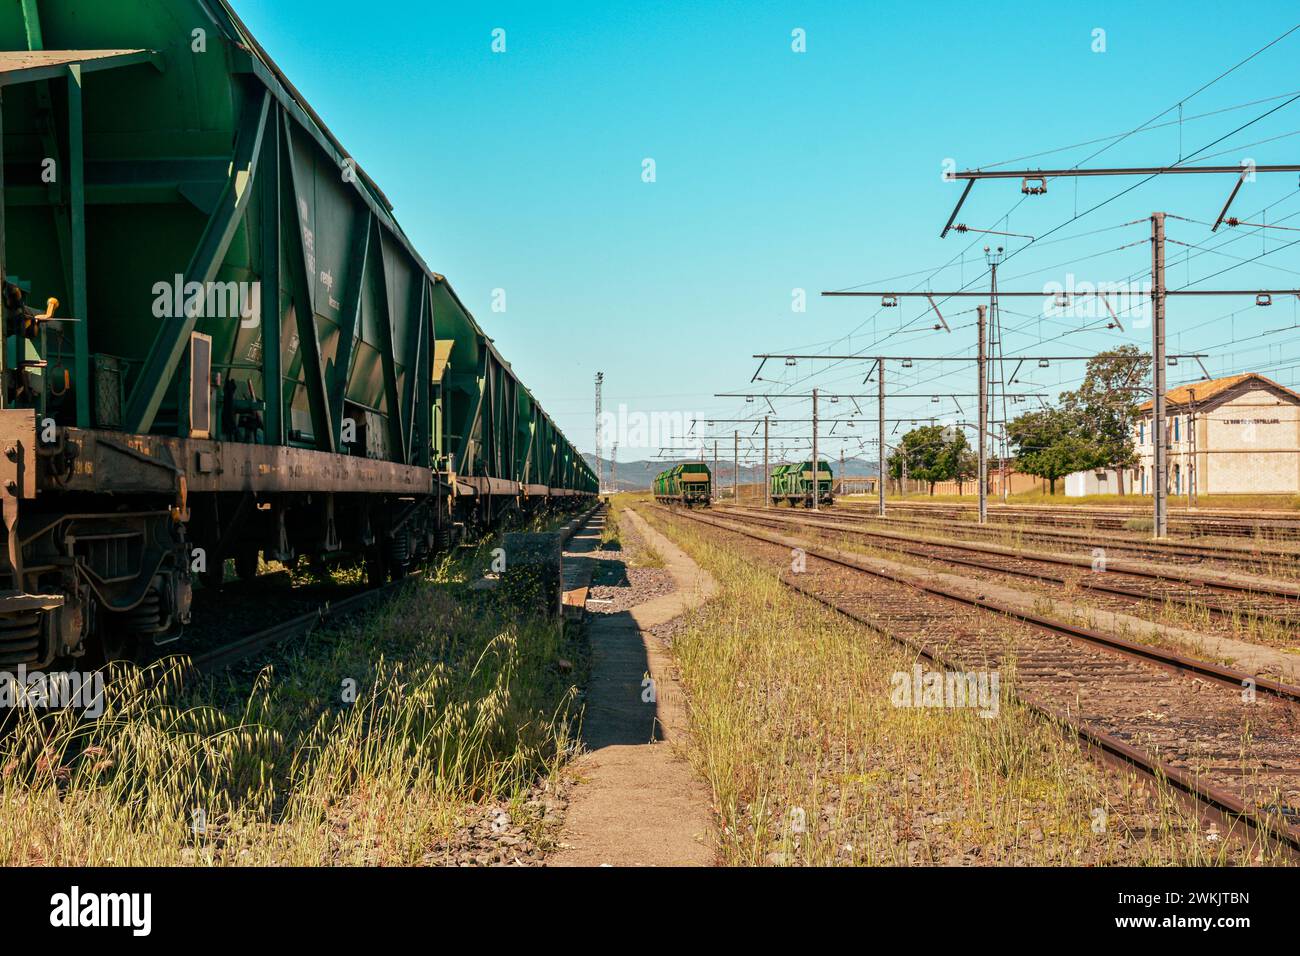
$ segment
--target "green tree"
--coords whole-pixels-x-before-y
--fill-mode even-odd
[[[954,477],[958,485],[958,494],[964,494],[964,483],[971,481],[978,481],[978,457],[976,451],[967,442],[964,434],[959,432],[960,446],[954,452]]]
[[[1050,493],[1054,494],[1057,480],[1074,472],[1099,467],[1099,448],[1088,433],[1085,420],[1079,411],[1060,408],[1048,408],[1021,415],[1008,423],[1007,431],[1018,469],[1024,473],[1044,478],[1049,481]]]
[[[1063,409],[1076,419],[1093,450],[1085,467],[1114,469],[1117,475],[1119,492],[1125,494],[1123,471],[1137,462],[1138,458],[1133,432],[1140,417],[1138,399],[1140,386],[1149,379],[1152,356],[1131,345],[1099,353],[1088,361],[1083,382],[1077,390],[1066,392],[1060,396]]]
[[[958,429],[951,429],[936,425],[918,427],[905,434],[895,452],[888,458],[888,473],[891,478],[902,481],[903,476],[927,482],[932,496],[937,482],[968,479],[972,473],[973,454],[963,432]]]

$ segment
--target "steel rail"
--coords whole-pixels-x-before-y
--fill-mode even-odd
[[[1242,820],[1251,826],[1283,841],[1294,850],[1300,851],[1300,829],[1285,822],[1272,819],[1255,805],[1248,803],[1228,790],[1201,782],[1196,776],[1129,744],[1120,738],[1045,702],[1029,692],[1017,690],[1014,696],[1029,709],[1063,726],[1087,743],[1141,770],[1156,779],[1164,778],[1178,790],[1204,803],[1217,811]],[[884,637],[902,645],[948,670],[962,670],[962,663],[911,639],[883,628],[862,615],[800,585],[783,579],[783,584]]]
[[[1010,568],[971,559],[947,556],[941,557],[926,553],[926,546],[1080,569],[1091,569],[1091,559],[1027,551],[985,543],[918,537],[861,527],[852,527],[831,517],[815,520],[796,512],[789,515],[766,515],[752,509],[726,508],[726,514],[739,514],[752,519],[843,532],[864,538],[882,539],[903,545],[892,549],[901,553],[968,566],[1000,573],[1065,584],[1070,579],[1059,575],[1047,575],[1023,569]],[[1177,569],[1155,570],[1127,564],[1108,563],[1106,574],[1185,584],[1228,595],[1244,595],[1278,600],[1292,604],[1300,612],[1300,586],[1260,580],[1255,583],[1239,582],[1184,572]],[[1168,600],[1191,604],[1195,597],[1164,594],[1154,590],[1126,587],[1099,579],[1085,577],[1076,582],[1082,587],[1101,592],[1163,603]],[[1228,616],[1278,617],[1269,611],[1207,604],[1203,607],[1211,613]]]
[[[1023,691],[1016,690],[1015,697],[1032,710],[1062,725],[1087,743],[1159,779],[1164,778],[1177,789],[1216,810],[1283,841],[1294,850],[1300,850],[1300,828],[1271,816],[1227,790],[1201,782],[1194,774],[1182,770],[1096,726],[1066,713]],[[1005,608],[989,602],[927,586],[886,572],[860,566],[857,562],[804,547],[804,552],[827,562],[910,586],[931,594],[1003,614],[1066,636],[1081,638],[1127,655],[1241,687],[1238,677],[1255,681],[1258,689],[1292,701],[1300,701],[1300,688],[1260,679],[1232,669],[1132,643],[1070,625]],[[782,577],[781,583],[877,633],[906,647],[948,669],[964,669],[961,664],[919,642],[885,629],[861,615]],[[767,543],[787,546],[791,543],[691,513],[688,518]],[[680,513],[661,507],[656,509],[669,514]]]
[[[328,619],[341,617],[364,607],[377,599],[394,595],[409,579],[402,579],[371,590],[364,591],[337,601],[325,601],[314,610],[192,657],[191,662],[200,672],[213,673],[240,661],[266,647],[286,640],[303,638],[310,635],[317,627]],[[597,513],[602,510],[603,505],[596,505],[567,523],[559,532],[562,541],[567,541]]]
[[[1170,514],[1170,523],[1188,530],[1194,537],[1248,537],[1253,531],[1274,531],[1280,533],[1279,542],[1292,542],[1300,535],[1300,522],[1293,518],[1253,519],[1246,516],[1219,516]],[[1020,510],[1013,507],[1002,506],[991,510],[990,516],[1005,524],[1028,520],[1048,522],[1057,527],[1079,527],[1096,522],[1117,523],[1127,519],[1145,517],[1145,513],[1130,511],[1090,511],[1035,509]],[[964,505],[934,506],[902,503],[893,505],[895,509],[918,515],[945,517],[975,514],[974,510]],[[846,509],[859,510],[856,502],[846,502]]]
[[[960,603],[999,613],[1052,632],[1069,636],[1128,655],[1211,679],[1239,688],[1243,681],[1252,681],[1256,689],[1300,704],[1300,686],[1290,685],[1243,671],[1136,642],[1077,625],[1044,617],[985,598],[974,597],[879,568],[871,567],[865,559],[834,550],[805,546],[805,542],[781,535],[766,535],[741,525],[729,524],[725,521],[692,513],[691,519],[783,547],[800,548],[804,553],[832,563]]]
[[[1263,562],[1274,559],[1295,561],[1300,558],[1300,552],[1279,549],[1216,547],[1191,541],[1157,542],[1150,538],[1128,537],[1101,537],[1083,530],[1055,526],[1039,529],[1016,525],[979,526],[972,524],[953,525],[920,518],[890,516],[884,519],[865,509],[840,510],[846,518],[868,524],[882,522],[892,526],[922,530],[934,530],[963,535],[962,540],[990,540],[1001,534],[1014,534],[1024,539],[1053,543],[1057,542],[1108,548],[1113,551],[1137,553],[1156,558],[1185,558],[1192,562],[1214,561],[1256,568]]]
[[[993,513],[1020,515],[1078,516],[1084,518],[1104,518],[1147,517],[1148,510],[1139,506],[1086,507],[1063,505],[1035,505],[999,504],[990,509]],[[1289,511],[1252,512],[1244,511],[1199,509],[1193,512],[1177,512],[1170,515],[1170,519],[1192,523],[1235,522],[1258,525],[1265,520],[1300,528],[1300,513]],[[974,505],[963,502],[938,502],[931,504],[918,501],[901,501],[895,507],[915,510],[936,512],[955,511],[974,512]]]
[[[397,581],[335,601],[325,601],[314,610],[192,657],[192,665],[203,673],[214,673],[242,660],[266,647],[286,640],[303,638],[310,635],[320,624],[329,619],[339,617],[363,607],[378,598],[392,595],[406,581]]]

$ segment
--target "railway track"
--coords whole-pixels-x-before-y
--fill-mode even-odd
[[[1274,513],[1269,515],[1221,513],[1180,513],[1172,510],[1168,517],[1170,532],[1191,537],[1255,537],[1261,534],[1280,540],[1300,540],[1300,518],[1292,514]],[[1089,527],[1099,530],[1124,530],[1128,521],[1149,518],[1149,512],[1132,509],[1101,509],[995,506],[989,509],[989,520],[999,523],[1034,523],[1065,527]],[[907,513],[948,518],[971,518],[977,513],[975,508],[962,505],[932,505],[891,503],[889,508]]]
[[[883,519],[872,510],[850,505],[837,505],[833,513],[847,520],[941,532],[949,536],[956,534],[969,538],[996,540],[1012,535],[1023,541],[1037,541],[1089,549],[1102,546],[1109,553],[1122,553],[1182,564],[1220,563],[1255,568],[1271,564],[1283,566],[1289,563],[1300,563],[1300,549],[1257,545],[1213,545],[1187,540],[1156,540],[1149,537],[1113,533],[1102,536],[1082,530],[1048,529],[1027,525],[980,525],[971,521],[950,519],[946,521],[899,517],[891,504],[891,513]]]
[[[1055,721],[1088,744],[1161,780],[1232,821],[1242,820],[1261,834],[1300,850],[1300,689],[1233,669],[1021,611],[872,566],[868,560],[732,520],[659,508],[655,510],[744,539],[746,548],[777,564],[782,583],[924,656],[946,670],[960,672],[991,668],[1011,670],[1013,694],[1025,705]],[[807,565],[801,574],[791,568],[790,549],[802,549]]]
[[[1044,554],[994,545],[920,539],[915,536],[861,527],[835,518],[731,508],[727,514],[770,527],[797,527],[845,533],[865,541],[876,542],[888,550],[947,564],[983,570],[1050,583],[1074,585],[1087,590],[1124,599],[1164,604],[1176,603],[1231,620],[1266,618],[1284,624],[1300,626],[1300,586],[1260,579],[1248,581],[1198,575],[1180,568],[1157,568],[1108,561],[1099,574],[1091,558]]]
[[[238,663],[266,648],[284,641],[304,639],[326,621],[340,619],[363,610],[382,599],[393,596],[407,582],[403,580],[334,600],[325,600],[312,610],[193,656],[191,660],[196,669],[203,673],[214,673]],[[594,515],[604,509],[598,504],[568,522],[559,532],[563,541],[567,541]]]
[[[333,601],[324,601],[316,609],[196,655],[190,659],[197,670],[203,673],[214,673],[238,663],[260,651],[283,641],[306,638],[320,625],[330,619],[338,619],[361,610],[380,599],[393,595],[405,582],[399,581]]]

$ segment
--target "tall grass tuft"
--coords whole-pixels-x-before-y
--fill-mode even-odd
[[[577,657],[558,624],[518,621],[491,596],[467,592],[462,585],[486,562],[481,550],[408,583],[395,598],[365,621],[322,631],[263,670],[213,681],[198,680],[186,660],[174,658],[143,668],[113,665],[104,715],[94,722],[69,712],[16,711],[0,741],[0,865],[417,865],[475,815],[482,801],[518,802],[541,778],[553,777],[574,747],[576,687],[555,665],[561,656]]]

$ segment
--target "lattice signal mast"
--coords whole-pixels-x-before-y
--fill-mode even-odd
[[[598,483],[598,493],[603,493],[605,485],[603,463],[603,415],[602,400],[603,372],[597,372],[595,376],[595,446],[596,468]]]

